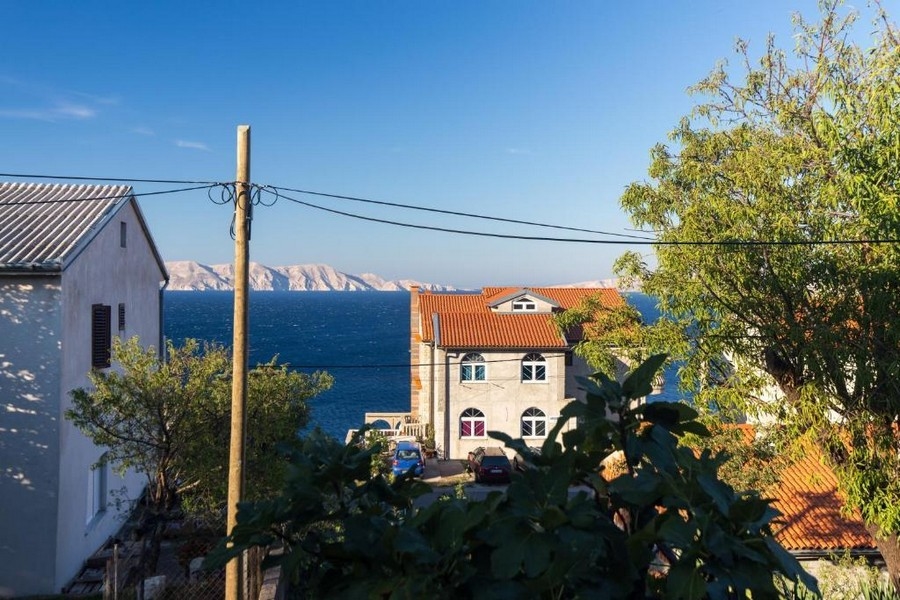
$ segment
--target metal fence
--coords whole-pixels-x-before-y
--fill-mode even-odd
[[[224,569],[209,570],[202,567],[203,557],[213,546],[208,540],[187,537],[163,539],[155,568],[149,569],[154,551],[146,541],[130,542],[111,541],[87,562],[80,577],[67,591],[72,594],[97,596],[101,594],[104,600],[181,600],[187,598],[194,600],[219,600],[224,597],[225,583]],[[265,555],[265,548],[252,548],[245,553],[242,599],[258,600],[262,581],[261,563]]]

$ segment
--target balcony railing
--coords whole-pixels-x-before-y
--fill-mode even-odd
[[[427,424],[421,422],[410,413],[392,412],[365,413],[365,424],[375,426],[374,428],[386,437],[390,439],[394,438],[409,437],[416,439],[425,439],[427,432]],[[349,430],[345,441],[349,441],[355,430]]]

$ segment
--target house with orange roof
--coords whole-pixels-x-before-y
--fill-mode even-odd
[[[603,305],[611,308],[624,305],[624,300],[617,290],[609,288],[484,287],[479,293],[432,293],[413,287],[411,291],[411,417],[420,422],[433,425],[438,454],[444,458],[463,458],[476,447],[493,444],[486,432],[493,430],[501,431],[539,446],[555,423],[563,407],[580,395],[575,377],[593,372],[586,362],[572,353],[581,331],[560,332],[552,320],[552,314],[574,307],[587,297],[598,297]]]
[[[789,458],[777,472],[777,482],[761,493],[772,500],[772,507],[781,514],[772,521],[773,534],[782,547],[804,563],[804,568],[816,575],[821,565],[846,556],[865,559],[876,564],[880,561],[880,552],[858,513],[846,513],[843,509],[844,502],[834,473],[813,446],[807,446],[799,456]],[[755,424],[725,425],[739,429],[744,442],[749,444],[761,431]],[[852,572],[848,571],[841,576],[851,577]]]

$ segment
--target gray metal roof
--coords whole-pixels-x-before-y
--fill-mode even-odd
[[[0,270],[62,270],[112,215],[132,197],[132,187],[123,185],[101,185],[0,182]]]

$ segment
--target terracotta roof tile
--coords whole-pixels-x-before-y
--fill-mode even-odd
[[[418,298],[419,314],[421,325],[421,340],[434,340],[432,314],[440,314],[441,328],[441,346],[473,348],[509,347],[514,348],[553,348],[566,346],[547,314],[499,314],[490,310],[489,305],[494,301],[523,290],[551,299],[563,309],[571,308],[589,296],[598,295],[606,306],[618,306],[624,304],[624,298],[613,288],[564,288],[484,287],[481,293],[420,293]]]
[[[875,544],[858,514],[846,516],[842,514],[843,501],[838,491],[838,483],[833,471],[817,456],[814,449],[807,448],[804,455],[789,463],[779,474],[779,481],[764,494],[773,499],[772,506],[782,514],[773,523],[774,536],[784,548],[791,551],[831,551],[859,549],[876,549]],[[751,424],[725,426],[739,429],[745,442],[750,444],[756,434],[756,428]]]
[[[841,515],[842,500],[837,490],[837,480],[832,470],[810,453],[794,462],[781,473],[780,481],[769,495],[776,498],[772,505],[783,514],[776,520],[775,533],[777,539],[787,550],[819,550],[874,549],[875,544],[858,515],[846,516]]]
[[[440,315],[440,345],[444,347],[465,348],[566,348],[566,343],[547,314],[508,314],[476,313],[472,314],[458,313],[446,313]]]
[[[557,302],[564,310],[577,305],[582,299],[598,294],[605,305],[610,307],[624,305],[624,300],[619,292],[613,288],[577,288],[555,287],[485,287],[482,292],[486,303],[493,301],[521,290],[528,290]]]
[[[421,321],[421,335],[423,340],[432,341],[434,337],[432,318],[433,313],[443,314],[448,313],[490,313],[482,294],[446,294],[424,293],[419,295],[419,313]]]

